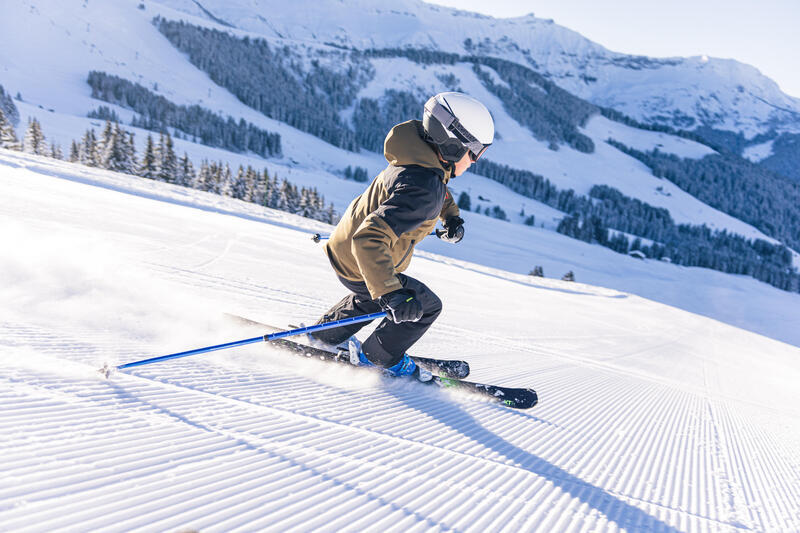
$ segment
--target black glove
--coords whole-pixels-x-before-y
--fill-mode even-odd
[[[462,240],[464,233],[464,220],[458,216],[451,216],[446,221],[443,225],[444,225],[445,230],[436,229],[436,235],[438,238],[451,243],[457,243]]]
[[[406,288],[402,288],[383,295],[378,300],[380,307],[387,312],[387,317],[397,324],[408,321],[417,321],[422,317],[423,313],[422,305],[417,298],[414,290]]]

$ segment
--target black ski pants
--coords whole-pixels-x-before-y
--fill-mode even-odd
[[[419,281],[403,274],[397,274],[403,287],[414,290],[423,309],[423,315],[419,321],[396,324],[387,318],[382,320],[378,327],[362,344],[362,350],[371,363],[387,368],[397,364],[409,348],[420,339],[440,314],[442,309],[442,302],[428,287]],[[340,282],[351,292],[329,310],[323,317],[318,320],[316,324],[378,312],[382,310],[377,300],[373,300],[364,282],[356,282],[339,277]],[[314,333],[313,337],[321,341],[334,345],[341,343],[364,327],[368,322],[360,322]]]

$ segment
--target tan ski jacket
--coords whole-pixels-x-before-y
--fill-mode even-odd
[[[423,132],[421,122],[416,120],[397,124],[387,136],[384,145],[384,154],[389,164],[372,182],[364,192],[352,201],[324,247],[336,274],[351,281],[364,281],[373,299],[403,287],[395,274],[405,270],[410,263],[414,247],[434,229],[438,218],[445,222],[449,217],[459,215],[459,210],[446,186],[452,173],[443,166],[432,146],[425,142],[421,136]]]

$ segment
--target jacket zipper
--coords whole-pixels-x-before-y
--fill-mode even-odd
[[[408,249],[397,265],[394,266],[395,269],[399,267],[404,261],[411,251],[416,241],[412,240]]]

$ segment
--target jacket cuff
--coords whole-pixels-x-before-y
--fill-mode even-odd
[[[374,301],[382,296],[389,293],[399,289],[403,288],[402,284],[399,279],[395,275],[391,280],[387,280],[384,284],[387,286],[383,288],[373,286],[368,284],[368,289]]]

